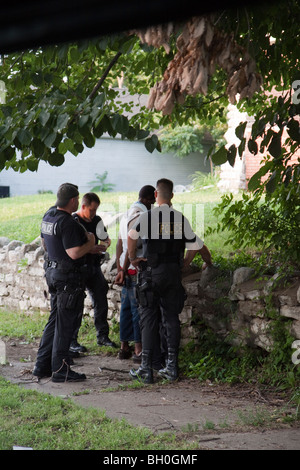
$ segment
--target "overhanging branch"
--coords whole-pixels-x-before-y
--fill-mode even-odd
[[[88,98],[91,99],[94,97],[98,90],[102,85],[108,74],[112,68],[118,60],[122,53],[120,52],[118,52],[111,61],[104,73],[90,94]]]

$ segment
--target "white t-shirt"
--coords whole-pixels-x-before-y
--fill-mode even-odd
[[[119,237],[122,241],[122,247],[123,251],[120,257],[120,265],[122,266],[124,265],[125,257],[127,250],[127,243],[128,231],[133,224],[134,224],[136,219],[138,218],[141,213],[147,212],[147,207],[143,204],[138,201],[133,203],[127,212],[122,218],[120,222],[119,233]],[[137,249],[137,256],[142,256],[142,248],[140,245]],[[128,269],[136,270],[131,264]]]

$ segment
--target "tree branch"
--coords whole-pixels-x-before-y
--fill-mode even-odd
[[[91,99],[95,96],[96,93],[103,83],[112,67],[113,67],[118,60],[122,53],[120,52],[118,52],[111,61],[104,73],[90,94],[88,98]]]

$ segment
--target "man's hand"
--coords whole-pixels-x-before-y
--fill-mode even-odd
[[[120,270],[117,274],[115,278],[115,284],[120,285],[120,286],[124,285],[125,277],[125,272],[122,270]]]
[[[135,267],[135,268],[139,270],[139,263],[142,261],[147,261],[147,258],[138,257],[132,260],[130,260],[131,265]]]

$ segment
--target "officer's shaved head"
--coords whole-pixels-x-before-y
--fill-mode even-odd
[[[169,200],[172,198],[173,194],[173,182],[170,180],[165,178],[161,178],[163,179],[158,180],[156,185],[156,189],[162,199]]]

